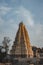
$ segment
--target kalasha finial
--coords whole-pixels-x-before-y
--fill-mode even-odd
[[[22,20],[19,25],[19,26],[24,25]]]

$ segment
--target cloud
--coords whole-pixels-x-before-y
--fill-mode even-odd
[[[2,26],[4,22],[4,21],[0,16],[0,26]]]
[[[11,12],[10,10],[10,14],[7,15],[8,20],[9,19],[14,18],[15,22],[16,20],[15,24],[17,22],[18,25],[22,20],[24,23],[24,24],[29,25],[31,27],[35,26],[34,25],[34,19],[32,18],[34,18],[31,12],[22,6],[21,6],[17,8],[13,8]]]
[[[0,6],[0,32],[4,31],[4,25],[6,25],[6,23],[4,22],[6,22],[4,18],[5,16],[5,14],[6,16],[9,11],[10,13],[11,8],[4,6]],[[6,28],[6,27],[5,26],[5,28]]]
[[[37,36],[36,40],[39,42],[41,43],[39,44],[43,43],[43,35],[42,37],[43,33],[43,25],[41,24],[37,24],[35,31],[36,29],[36,36]]]
[[[11,9],[11,8],[4,6],[0,6],[0,17],[2,15],[6,15]]]
[[[6,23],[9,28],[13,30],[17,29],[18,27],[16,26],[18,26],[15,22],[15,20],[11,18],[12,19],[8,19],[8,21]],[[13,31],[12,30],[12,32],[13,32]]]
[[[39,24],[39,23],[33,25],[35,26],[31,29],[30,27],[29,29],[28,33],[29,32],[31,44],[35,45],[33,46],[43,47],[43,35],[42,37],[43,33],[43,24]]]
[[[32,28],[34,25],[34,21],[33,16],[31,12],[25,8],[21,6],[19,8],[14,11],[14,15],[15,13],[17,15],[17,19],[19,19],[19,21],[22,21],[28,25],[30,25]]]
[[[32,26],[34,25],[34,21],[32,13],[26,9],[22,7],[20,7],[21,15],[25,17],[23,18],[27,21],[25,22],[31,26]]]
[[[9,0],[13,3],[15,3],[16,0]]]
[[[27,31],[28,31],[30,38],[31,44],[35,45],[36,46],[42,47],[43,46],[43,36],[42,35],[43,35],[43,24],[39,24],[39,23],[37,23],[35,24],[34,17],[33,14],[31,13],[32,12],[23,7],[23,6],[21,6],[17,8],[14,8],[14,9],[13,8],[7,7],[6,6],[2,6],[0,7],[0,32],[2,32],[2,33],[0,33],[0,39],[2,41],[2,40],[4,36],[9,36],[12,40],[14,40],[18,28],[18,25],[21,21],[23,21],[27,28]],[[4,17],[4,15],[6,15],[6,17]],[[4,19],[4,18],[6,18]],[[3,16],[3,17],[2,16]],[[4,18],[3,17],[4,17]],[[5,20],[6,19],[6,20]],[[4,32],[4,33],[3,32]]]
[[[5,24],[6,26],[5,15],[7,16],[7,15],[11,10],[12,8],[4,6],[3,4],[1,7],[0,5],[0,32],[5,29],[3,29],[4,27]],[[6,28],[6,27],[5,26],[5,28]]]

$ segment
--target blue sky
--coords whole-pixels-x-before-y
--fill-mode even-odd
[[[12,40],[12,42],[15,38],[18,27],[20,22],[23,21],[23,22],[26,26],[28,33],[30,37],[31,46],[32,45],[39,47],[43,47],[43,0],[0,0],[0,44],[2,44],[3,37],[6,36],[10,37]]]

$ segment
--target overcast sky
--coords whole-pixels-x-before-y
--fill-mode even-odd
[[[9,38],[13,40],[12,41],[15,39],[16,33],[19,26],[19,24],[22,20],[23,22],[26,26],[28,33],[30,37],[31,46],[32,45],[39,47],[43,47],[43,0],[0,0],[0,44],[2,44],[3,37],[6,36],[11,37]]]

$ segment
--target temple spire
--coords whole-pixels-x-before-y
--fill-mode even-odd
[[[14,43],[12,47],[11,54],[15,55],[15,57],[29,57],[33,56],[33,53],[32,48],[30,43],[30,39],[28,35],[28,33],[24,24],[23,23],[22,21],[19,25],[19,28],[16,35]]]

